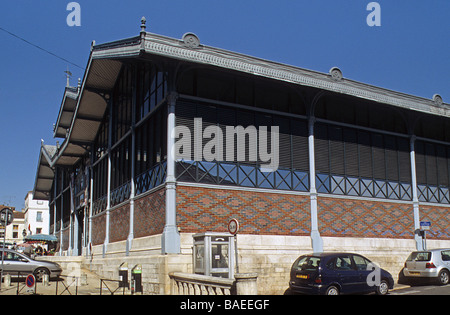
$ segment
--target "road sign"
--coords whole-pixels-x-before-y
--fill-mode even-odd
[[[420,225],[421,230],[427,231],[430,230],[431,226],[431,222],[429,221],[422,221],[421,220]]]
[[[228,230],[230,233],[231,234],[236,235],[238,233],[239,229],[239,224],[237,220],[238,219],[231,219],[228,224]]]
[[[35,293],[35,287],[36,281],[34,275],[31,274],[27,276],[25,283],[27,287],[26,293]]]
[[[35,277],[31,274],[29,275],[28,275],[26,279],[26,283],[27,287],[32,288],[30,287],[34,287],[35,283]]]
[[[12,223],[12,222],[14,218],[13,210],[12,210],[8,208],[5,208],[0,211],[0,224],[6,226]]]

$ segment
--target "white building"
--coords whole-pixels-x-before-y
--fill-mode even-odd
[[[22,243],[23,239],[23,235],[22,233],[25,227],[24,218],[24,213],[17,211],[15,211],[14,207],[8,207],[0,204],[0,209],[7,208],[12,208],[14,212],[14,217],[13,222],[6,227],[6,236],[5,233],[5,227],[0,224],[0,244],[3,244],[3,240],[5,236],[6,244],[17,244]]]
[[[33,192],[31,191],[26,194],[25,200],[25,206],[24,210],[25,220],[25,227],[27,235],[42,234],[49,234],[49,205],[48,201],[38,200],[33,200]]]

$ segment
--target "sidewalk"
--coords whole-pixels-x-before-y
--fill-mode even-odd
[[[82,269],[80,274],[86,274],[87,278],[86,284],[81,285],[81,279],[75,279],[72,277],[62,275],[59,279],[52,279],[49,283],[49,285],[45,285],[41,282],[36,282],[36,295],[100,295],[100,290],[101,278],[97,275],[87,270]],[[2,283],[2,288],[0,292],[0,295],[17,295],[17,291],[19,290],[19,295],[32,295],[32,293],[27,293],[27,288],[25,284],[25,278],[12,277],[10,287],[6,287],[5,283]],[[113,291],[118,286],[117,282],[107,282],[102,287],[102,294],[107,295],[111,294],[106,285],[110,287]],[[123,290],[119,289],[115,294],[119,295],[123,294]],[[130,294],[128,290],[125,290],[125,294]],[[78,280],[78,287],[76,284]]]

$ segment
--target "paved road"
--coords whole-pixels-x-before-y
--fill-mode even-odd
[[[389,295],[450,295],[450,285],[443,286],[431,285],[419,285],[417,286],[416,286],[401,288],[391,291]]]

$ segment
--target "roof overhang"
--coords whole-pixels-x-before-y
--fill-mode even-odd
[[[442,98],[438,95],[434,95],[432,100],[398,92],[347,79],[342,76],[341,70],[335,67],[331,69],[329,73],[323,73],[278,63],[216,48],[200,45],[197,37],[193,34],[186,34],[184,41],[147,33],[145,37],[145,42],[141,44],[143,50],[148,54],[157,55],[180,60],[227,69],[295,84],[347,95],[411,110],[441,116],[450,117],[450,105],[442,102]],[[190,44],[197,41],[196,45]]]
[[[49,200],[51,189],[53,184],[54,176],[54,172],[49,163],[56,152],[56,146],[51,146],[42,144],[39,156],[38,166],[35,181],[33,192],[33,199],[38,200]]]
[[[58,166],[71,166],[77,163],[87,152],[95,139],[104,116],[107,107],[111,92],[122,67],[122,61],[114,59],[98,59],[92,52],[83,83],[74,108],[70,124],[66,127],[57,126],[63,128],[65,139],[49,163],[51,167]],[[67,102],[63,102],[63,106],[69,107]]]
[[[78,95],[79,91],[78,88],[66,87],[56,124],[54,130],[54,137],[62,138],[66,138],[67,131],[71,124],[78,99]]]

